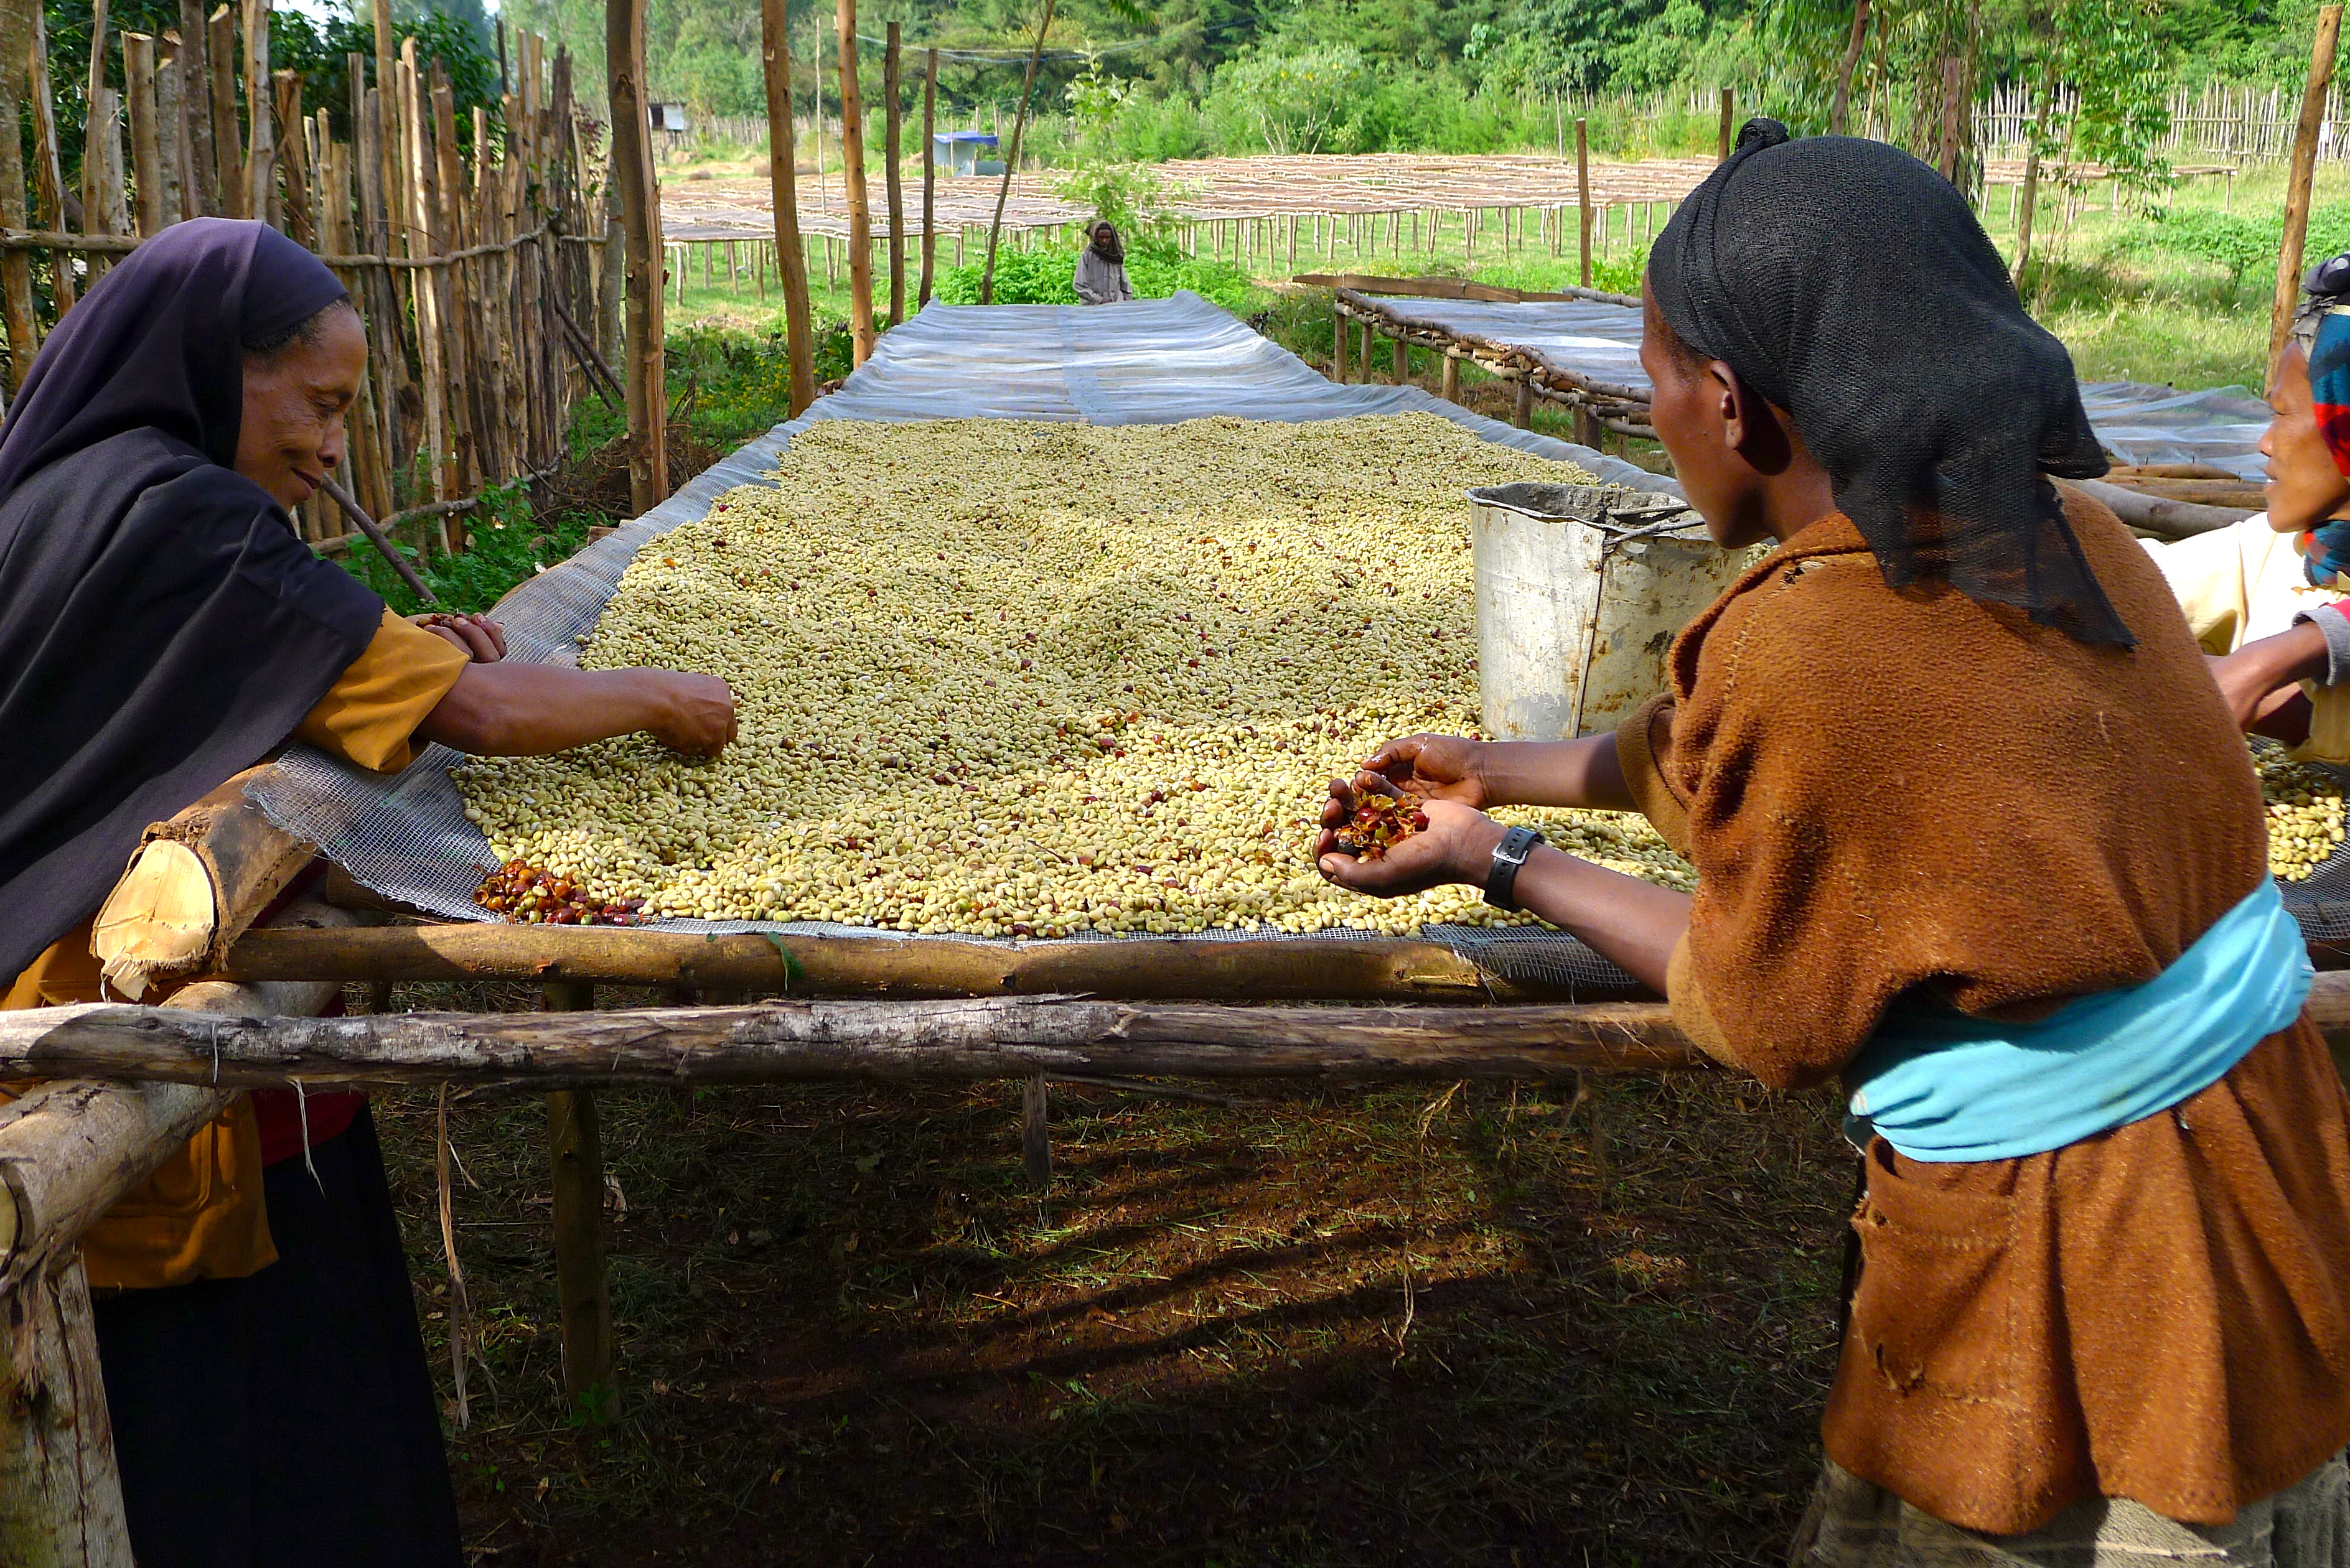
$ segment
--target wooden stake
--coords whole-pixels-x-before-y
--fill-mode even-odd
[[[901,50],[900,24],[893,19],[888,24],[884,67],[885,116],[885,179],[889,224],[889,323],[893,327],[904,320],[906,290],[903,195],[901,174]]]
[[[30,74],[41,0],[0,0],[0,127],[10,132],[0,136],[0,225],[17,228],[26,222],[26,193],[21,144],[14,131]],[[10,356],[5,389],[12,399],[30,368],[39,345],[31,282],[31,254],[24,250],[0,251],[0,318],[4,318]]]
[[[631,506],[641,515],[669,495],[663,324],[665,300],[660,270],[667,252],[660,239],[658,186],[651,157],[645,84],[645,0],[606,0],[608,85],[612,115],[612,177],[619,189],[629,254],[626,290]]]
[[[1533,386],[1530,379],[1522,375],[1515,380],[1513,421],[1516,428],[1523,430],[1531,429],[1534,402]]]
[[[1029,1185],[1041,1194],[1049,1189],[1053,1171],[1049,1133],[1049,1092],[1045,1075],[1039,1072],[1023,1080],[1022,1145],[1024,1174]]]
[[[920,267],[917,308],[926,307],[931,297],[936,249],[935,223],[935,121],[939,51],[935,47],[928,49],[925,68],[922,134],[922,218]]]
[[[31,87],[36,170],[42,221],[55,232],[68,232],[60,150],[52,90],[47,66],[47,51],[44,15],[38,3],[32,5]],[[59,319],[76,303],[77,286],[71,257],[62,253],[52,253],[53,304]],[[26,304],[30,310],[29,260],[27,256]],[[0,259],[0,285],[7,278],[7,263]]]
[[[1732,125],[1735,110],[1735,93],[1733,88],[1726,87],[1721,89],[1717,162],[1727,161],[1732,150]]]
[[[771,191],[775,220],[777,273],[784,296],[789,368],[789,413],[795,418],[814,400],[812,310],[797,200],[787,0],[762,0],[763,61],[770,138]]]
[[[1026,70],[1012,141],[989,234],[988,249],[982,279],[981,304],[992,304],[994,268],[1005,208],[1015,172],[1029,105],[1041,62],[1041,54],[1055,9],[1056,0],[1047,0]]]
[[[855,0],[836,0],[838,37],[838,88],[840,98],[844,192],[848,228],[847,240],[853,363],[860,366],[869,358],[876,339],[873,303],[871,222],[866,169]]]
[[[276,122],[286,130],[276,154],[284,181],[280,227],[293,239],[316,250],[321,246],[313,218],[310,173],[301,104],[303,76],[288,68],[273,72]]]
[[[1399,387],[1409,381],[1409,343],[1405,338],[1399,337],[1392,341],[1391,381]]]
[[[182,90],[181,109],[191,178],[187,199],[191,215],[220,215],[219,184],[209,103],[209,73],[206,23],[203,0],[179,0],[181,47],[179,64]]]
[[[207,24],[207,52],[219,210],[222,215],[236,218],[248,217],[243,134],[238,126],[235,90],[235,24],[225,3],[213,11]]]
[[[1575,123],[1579,216],[1579,281],[1582,287],[1590,287],[1592,281],[1592,207],[1588,165],[1586,119],[1579,116]]]
[[[137,231],[141,237],[152,237],[170,221],[164,211],[161,139],[157,119],[154,38],[150,35],[127,31],[121,35],[130,134]]]
[[[2054,59],[2050,61],[2043,85],[2032,141],[2028,150],[2017,221],[2017,243],[2011,280],[2020,296],[2029,261],[2041,172],[2040,150],[2045,140],[2054,98],[2057,79]]]
[[[1347,382],[1348,367],[1347,337],[1352,326],[1344,313],[1334,309],[1333,324],[1334,346],[1331,378],[1334,382],[1343,384]]]
[[[1448,350],[1443,359],[1441,380],[1441,395],[1446,400],[1457,403],[1461,400],[1459,372],[1461,357],[1458,353]]]
[[[2324,121],[2344,8],[2339,3],[2322,5],[2316,20],[2312,59],[2293,147],[2286,198],[2282,239],[2272,309],[2268,361],[2271,378],[2288,337],[2300,296],[2301,275],[2318,137]]]
[[[601,1389],[608,1399],[615,1377],[615,1349],[609,1302],[604,1230],[604,1185],[598,1115],[594,1090],[583,1088],[549,1094],[547,1100],[548,1145],[553,1173],[553,1220],[566,1393],[577,1407]],[[548,1012],[593,1012],[592,987],[558,984],[546,988]],[[595,1414],[606,1418],[612,1413],[608,1403]]]
[[[281,223],[276,182],[276,134],[272,99],[267,84],[271,79],[268,25],[273,0],[244,0],[245,74],[248,133],[244,155],[245,215],[276,223]]]

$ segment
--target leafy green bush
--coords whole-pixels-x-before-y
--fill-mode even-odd
[[[416,614],[432,607],[473,612],[485,611],[509,590],[544,567],[568,558],[585,545],[588,519],[579,516],[557,519],[542,528],[533,527],[529,501],[519,484],[494,490],[484,513],[472,520],[470,546],[459,555],[424,557],[411,545],[398,546],[442,602],[437,607],[424,606],[369,545],[358,541],[341,558],[341,564],[401,615]]]
[[[2126,251],[2158,251],[2210,263],[2228,272],[2231,288],[2242,286],[2248,277],[2259,279],[2274,266],[2282,246],[2282,212],[2252,215],[2216,213],[2207,208],[2178,208],[2151,215],[2151,222],[2129,234],[2117,248]],[[2309,219],[2304,252],[2311,264],[2350,249],[2350,202],[2336,202],[2314,207]]]
[[[1186,288],[1234,313],[1244,313],[1253,306],[1253,286],[1246,272],[1232,263],[1188,258],[1170,245],[1145,243],[1129,247],[1126,266],[1128,280],[1139,298],[1163,298]],[[993,298],[996,304],[1076,304],[1073,281],[1077,252],[1046,248],[1034,251],[1002,250],[997,258]],[[943,269],[934,287],[934,298],[948,305],[978,304],[983,264]]]

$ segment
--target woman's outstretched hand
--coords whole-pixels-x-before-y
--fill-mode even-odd
[[[1426,799],[1423,807],[1429,826],[1400,840],[1375,858],[1358,857],[1337,847],[1336,834],[1356,811],[1359,791],[1396,794],[1379,776],[1367,774],[1355,781],[1333,780],[1321,817],[1322,830],[1315,848],[1318,871],[1329,883],[1374,897],[1395,898],[1455,882],[1482,886],[1493,848],[1506,830],[1471,807],[1451,800]]]
[[[1454,802],[1480,811],[1492,802],[1484,778],[1488,742],[1457,736],[1419,733],[1385,743],[1362,764],[1363,773],[1380,776],[1397,791],[1416,794],[1430,802]]]
[[[493,663],[501,660],[506,653],[506,643],[502,626],[478,614],[438,612],[411,618],[412,623],[454,645],[475,663]]]

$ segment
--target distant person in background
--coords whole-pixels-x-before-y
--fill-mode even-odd
[[[1124,270],[1125,253],[1117,229],[1107,222],[1097,223],[1090,232],[1090,244],[1076,261],[1073,287],[1082,304],[1102,305],[1132,300],[1135,296]]]

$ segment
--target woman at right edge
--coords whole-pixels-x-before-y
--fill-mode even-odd
[[[1419,735],[1384,746],[1325,812],[1335,826],[1364,787],[1427,794],[1430,828],[1370,862],[1320,846],[1325,877],[1375,895],[1465,881],[1567,929],[1669,998],[1676,1023],[1714,1057],[1781,1088],[1842,1079],[1866,1182],[1852,1220],[1860,1262],[1823,1428],[1826,1460],[1792,1557],[1811,1568],[1941,1568],[2194,1562],[2241,1568],[2350,1568],[2350,1104],[2304,1004],[2310,966],[2266,870],[2262,809],[2241,738],[2158,571],[2106,510],[2049,479],[2104,472],[2064,349],[2022,312],[1998,255],[1958,193],[1923,163],[1887,145],[1841,137],[1795,140],[1757,119],[1652,248],[1642,360],[1655,380],[1654,423],[1691,501],[1724,546],[1777,543],[1675,642],[1668,692],[1614,734],[1519,745]],[[1617,876],[1506,830],[1477,808],[1513,803],[1642,810],[1699,870],[1693,898]]]

